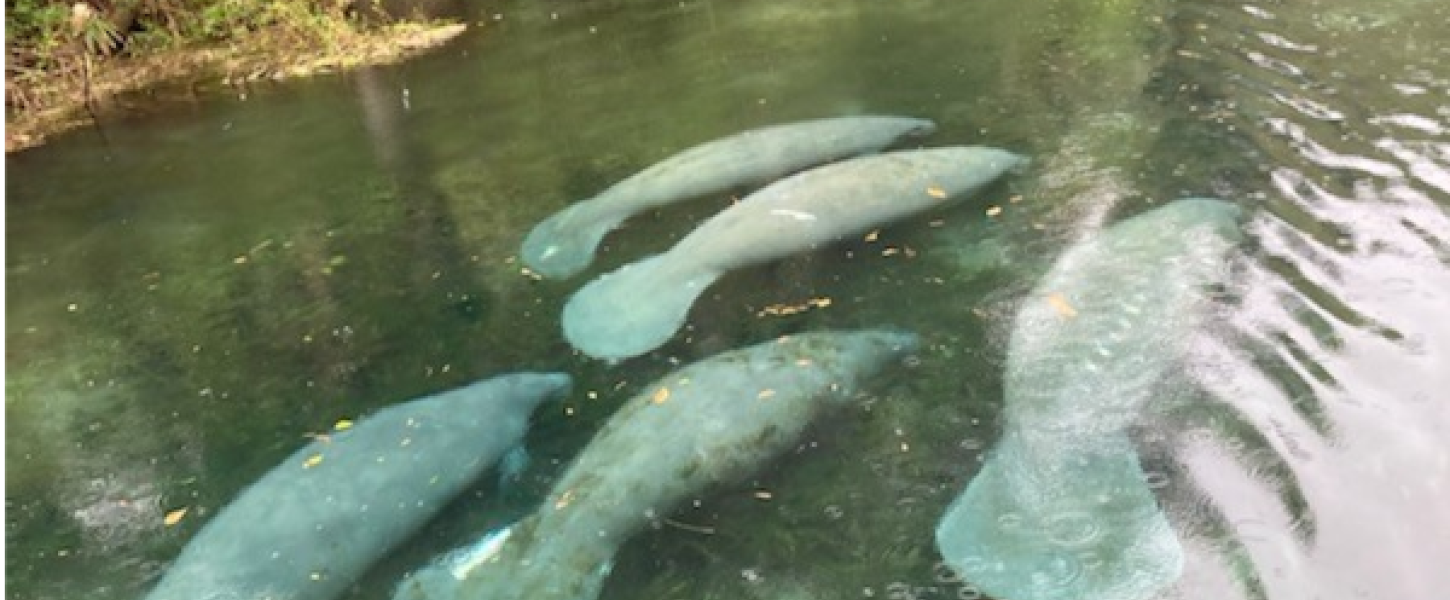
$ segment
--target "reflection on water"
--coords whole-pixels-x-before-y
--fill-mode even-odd
[[[1192,361],[1171,383],[1176,401],[1144,416],[1137,440],[1149,481],[1187,553],[1185,572],[1167,598],[1435,598],[1450,582],[1440,565],[1450,553],[1449,371],[1450,239],[1450,28],[1450,6],[1434,0],[1292,3],[1007,1],[634,2],[494,6],[477,17],[487,25],[459,45],[408,65],[228,94],[107,127],[108,145],[85,133],[7,159],[7,592],[18,598],[138,598],[203,522],[243,487],[336,420],[493,373],[526,369],[570,371],[578,380],[575,397],[538,421],[529,439],[535,460],[518,487],[502,495],[485,481],[349,594],[382,599],[407,569],[531,507],[614,407],[675,366],[789,331],[889,324],[921,333],[923,352],[888,391],[814,430],[807,444],[742,485],[715,490],[623,549],[604,597],[969,597],[972,588],[940,564],[930,532],[996,439],[1003,361],[1017,304],[1065,246],[1162,201],[1189,195],[1224,196],[1250,211],[1249,242],[1222,297],[1226,323],[1192,335]],[[687,146],[765,124],[858,112],[904,114],[937,121],[930,145],[987,144],[1033,156],[1030,172],[968,204],[816,252],[729,275],[693,308],[685,333],[657,353],[613,367],[573,356],[557,325],[563,300],[588,278],[667,247],[729,201],[723,197],[643,215],[606,239],[597,264],[579,281],[533,281],[513,258],[524,233],[545,216]],[[784,316],[763,310],[819,298],[830,305]]]
[[[1257,431],[1234,459],[1206,436],[1186,443],[1176,455],[1197,489],[1189,503],[1213,512],[1216,525],[1200,528],[1199,543],[1209,549],[1233,537],[1239,562],[1228,567],[1259,597],[1435,598],[1448,582],[1431,564],[1450,553],[1450,518],[1441,507],[1450,473],[1450,449],[1437,433],[1450,424],[1450,409],[1437,392],[1450,382],[1442,365],[1450,331],[1437,316],[1450,299],[1443,244],[1450,229],[1445,123],[1450,114],[1450,75],[1443,67],[1447,49],[1439,43],[1449,11],[1438,3],[1409,1],[1359,7],[1346,2],[1298,6],[1194,5],[1180,17],[1187,35],[1172,69],[1194,87],[1176,96],[1194,102],[1224,136],[1253,150],[1263,173],[1244,190],[1265,208],[1253,229],[1260,248],[1242,286],[1244,297],[1234,319],[1239,343],[1212,353],[1228,368],[1201,383],[1234,410],[1237,431]],[[1206,562],[1184,579],[1182,597],[1199,597],[1216,576]]]

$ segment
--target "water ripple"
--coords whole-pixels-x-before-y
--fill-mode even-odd
[[[1311,138],[1301,124],[1285,119],[1287,118],[1268,118],[1265,123],[1271,132],[1288,139],[1299,152],[1303,158],[1327,170],[1351,170],[1382,178],[1401,178],[1405,175],[1402,170],[1390,163],[1352,154],[1335,152]]]

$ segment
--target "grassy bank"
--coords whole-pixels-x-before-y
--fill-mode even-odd
[[[116,0],[106,7],[60,0],[6,0],[6,152],[37,145],[53,134],[87,124],[113,110],[115,97],[166,82],[228,84],[311,75],[361,65],[397,61],[456,37],[465,26],[427,21],[396,21],[351,4],[318,0]]]

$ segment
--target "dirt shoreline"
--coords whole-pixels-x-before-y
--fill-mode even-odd
[[[182,49],[136,58],[118,58],[95,62],[89,83],[91,102],[87,104],[81,78],[37,74],[30,80],[6,80],[7,106],[5,128],[5,149],[7,153],[42,145],[49,137],[92,123],[92,111],[101,117],[118,110],[117,97],[166,84],[185,83],[195,87],[211,84],[242,85],[262,80],[278,80],[342,71],[360,66],[397,63],[442,45],[466,32],[467,24],[399,23],[353,33],[326,49],[300,42],[280,32],[259,32],[231,45]],[[18,111],[12,106],[15,94],[22,94],[36,106]]]

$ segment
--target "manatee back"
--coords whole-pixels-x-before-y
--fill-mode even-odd
[[[698,270],[725,271],[778,259],[801,251],[815,249],[840,239],[963,199],[1025,162],[1022,157],[1000,149],[981,147],[950,147],[921,150],[906,150],[856,158],[805,171],[772,184],[752,194],[709,219],[668,252],[679,262],[698,262]]]
[[[1225,259],[1240,237],[1237,207],[1218,200],[1179,200],[1120,222],[1064,252],[1023,303],[1014,322],[1006,363],[1007,419],[1089,436],[1119,431],[1136,417],[1158,381],[1182,358],[1186,341],[1202,326],[1212,307],[1211,289],[1228,281],[1230,263]]]
[[[935,124],[929,120],[891,116],[852,116],[827,118],[775,125],[742,132],[693,147],[649,167],[618,185],[619,190],[635,197],[630,208],[635,211],[679,199],[726,191],[737,187],[761,184],[809,168],[847,158],[875,153],[906,137],[928,135],[935,131]]]
[[[980,470],[937,525],[937,544],[948,564],[988,595],[1019,600],[1066,600],[1080,598],[1146,600],[1176,580],[1182,571],[1182,549],[1146,482],[1127,430],[1152,400],[1157,383],[1182,356],[1184,342],[1200,326],[1211,301],[1206,288],[1226,281],[1226,255],[1238,238],[1238,209],[1219,200],[1193,199],[1171,203],[1113,225],[1064,252],[1018,311],[1008,351],[1003,435]]]
[[[673,495],[741,474],[794,439],[819,413],[854,399],[859,386],[896,363],[900,357],[916,349],[916,337],[909,333],[877,330],[815,332],[792,336],[717,355],[660,378],[627,402],[607,422],[556,486],[556,490],[587,489],[596,496],[595,505],[620,505],[623,511],[642,504],[664,511]],[[671,448],[671,452],[657,452],[655,448]],[[624,494],[617,499],[607,499],[611,494]]]
[[[189,600],[233,594],[240,598],[267,597],[323,600],[336,596],[372,563],[417,528],[522,439],[529,414],[539,402],[567,390],[568,376],[556,374],[524,374],[495,378],[443,393],[386,408],[357,422],[352,428],[312,441],[243,491],[191,540],[148,599],[153,600]]]

